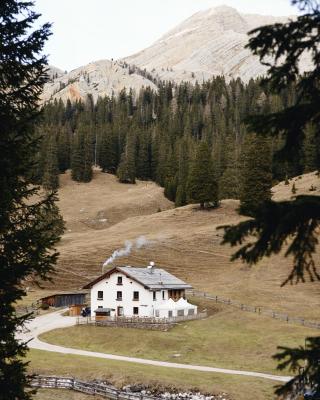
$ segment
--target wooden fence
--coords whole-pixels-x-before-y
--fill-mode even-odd
[[[113,400],[154,400],[159,398],[151,395],[143,395],[140,393],[128,393],[124,391],[118,390],[112,386],[110,386],[100,383],[91,382],[87,382],[73,378],[69,377],[46,376],[42,376],[38,375],[40,376],[35,376],[32,380],[32,386],[37,388],[58,389],[66,389],[73,390],[91,395],[97,395]]]
[[[180,322],[186,321],[203,319],[207,317],[207,312],[203,312],[197,314],[191,315],[172,317],[167,318],[145,317],[109,317],[105,320],[100,320],[96,321],[90,317],[78,317],[76,323],[77,325],[90,324],[98,326],[113,326],[131,328],[141,329],[160,330],[167,330],[171,328],[176,324]]]
[[[227,299],[204,292],[191,290],[187,292],[187,296],[203,297],[209,300],[216,301],[214,302],[232,306],[244,311],[255,313],[261,315],[266,316],[289,323],[301,325],[311,328],[316,329],[320,329],[320,322],[312,321],[297,317],[293,317],[286,314],[271,310],[262,307],[254,306],[250,306],[245,304],[238,301]]]

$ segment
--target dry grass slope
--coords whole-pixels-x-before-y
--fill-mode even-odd
[[[61,175],[60,207],[67,224],[67,231],[58,247],[61,254],[54,286],[60,289],[80,288],[88,281],[100,274],[103,261],[111,255],[114,250],[122,246],[125,240],[132,240],[144,234],[151,242],[149,246],[133,251],[129,257],[118,260],[119,264],[145,265],[151,260],[190,283],[196,288],[246,303],[286,312],[293,316],[300,316],[310,319],[320,319],[320,288],[318,284],[289,285],[280,290],[280,286],[291,267],[291,260],[280,256],[262,260],[260,264],[251,268],[238,262],[229,262],[233,250],[226,246],[221,246],[222,231],[216,228],[222,225],[237,223],[240,219],[236,211],[239,202],[232,200],[224,200],[218,210],[202,211],[192,205],[175,209],[172,204],[164,198],[162,189],[151,182],[140,182],[136,185],[120,185],[114,176],[95,171],[94,180],[88,184],[79,184],[71,181],[69,174]],[[310,185],[319,186],[316,174],[309,174],[296,181],[298,193],[307,193]],[[274,197],[280,199],[291,197],[290,187],[282,183],[274,188]]]

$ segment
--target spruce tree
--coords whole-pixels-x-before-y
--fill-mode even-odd
[[[220,199],[239,199],[240,194],[241,180],[241,174],[239,166],[239,159],[237,145],[233,138],[227,138],[225,143],[226,147],[225,151],[226,155],[226,167],[219,180],[219,195]]]
[[[93,174],[92,168],[93,160],[93,147],[92,136],[88,132],[88,128],[81,126],[79,130],[75,134],[73,142],[72,154],[71,163],[71,175],[73,180],[80,182],[91,182]]]
[[[0,248],[0,302],[1,306],[0,321],[0,400],[28,400],[32,398],[30,379],[27,375],[27,363],[24,358],[27,351],[27,343],[18,340],[15,336],[31,315],[18,316],[15,309],[16,303],[26,294],[23,282],[31,274],[35,280],[47,279],[57,259],[57,254],[54,247],[59,238],[54,229],[58,218],[48,221],[47,217],[54,208],[55,195],[51,194],[39,200],[39,189],[31,185],[29,173],[34,163],[34,156],[38,149],[39,141],[33,134],[33,124],[39,112],[38,107],[43,86],[47,78],[46,71],[46,59],[42,54],[43,47],[50,33],[50,25],[46,24],[36,29],[32,28],[40,16],[32,10],[33,3],[15,0],[2,0],[0,4],[0,68],[1,72],[0,87]]]
[[[320,6],[316,0],[292,0],[292,3],[299,6],[301,13],[298,17],[283,24],[279,23],[258,28],[252,32],[248,47],[269,67],[263,84],[276,94],[280,94],[286,91],[290,94],[290,99],[281,111],[252,116],[248,121],[250,130],[262,135],[282,136],[283,146],[276,156],[283,161],[299,160],[306,127],[310,124],[315,127],[315,133],[319,138],[320,132],[319,118],[320,78],[319,60],[320,56],[320,38],[319,34]],[[255,265],[265,256],[278,255],[285,247],[285,255],[293,258],[293,268],[282,284],[304,282],[309,279],[313,282],[320,282],[320,275],[313,257],[318,249],[318,242],[320,218],[320,196],[305,195],[295,196],[292,200],[279,202],[269,201],[256,210],[255,218],[244,221],[237,225],[226,229],[223,243],[229,243],[233,246],[241,246],[232,257]],[[279,353],[273,357],[279,362],[278,369],[283,370],[288,368],[296,374],[287,382],[277,388],[276,394],[284,398],[297,396],[297,390],[307,383],[316,388],[320,381],[320,336],[306,338],[305,345],[296,348],[280,347]],[[302,54],[308,54],[313,64],[312,68],[302,74],[299,68]],[[295,83],[295,94],[291,89]]]
[[[81,133],[77,132],[76,132],[73,139],[72,151],[71,164],[71,175],[73,180],[80,182],[83,180],[84,170],[84,146],[83,139]]]
[[[319,168],[319,138],[316,134],[316,130],[314,126],[307,124],[305,131],[305,136],[303,145],[304,163],[304,173],[307,173],[315,171]]]
[[[260,136],[252,134],[254,135],[248,135],[243,145],[243,153],[241,157],[241,169],[242,175],[240,193],[240,213],[244,215],[254,216],[257,210],[267,201],[271,199],[272,175],[272,163],[271,152],[268,138]]]
[[[213,163],[209,147],[206,142],[201,142],[196,152],[195,158],[191,166],[187,186],[187,198],[189,203],[200,203],[200,207],[203,209],[206,203],[213,203],[216,207],[218,203],[218,186],[214,174]]]
[[[71,152],[70,146],[71,148],[70,140],[72,136],[71,126],[68,122],[65,126],[59,126],[58,129],[57,141],[58,153],[58,159],[59,169],[60,173],[64,173],[66,170],[70,168],[70,150]]]
[[[127,141],[125,149],[121,157],[121,161],[117,170],[117,174],[118,178],[121,183],[135,183],[136,175],[136,171],[135,148],[135,136],[132,132],[128,132]]]
[[[86,133],[85,135],[84,133],[83,144],[84,160],[82,181],[85,182],[89,182],[92,180],[93,172],[92,168],[93,162],[93,139],[90,133]]]
[[[59,188],[59,177],[58,156],[58,152],[55,135],[52,134],[47,145],[46,154],[46,158],[44,167],[44,171],[42,180],[42,184],[45,189],[49,191],[53,191]]]
[[[177,177],[175,203],[176,206],[179,207],[187,204],[187,184],[189,168],[189,151],[187,139],[183,139],[180,144],[179,147],[178,170]]]

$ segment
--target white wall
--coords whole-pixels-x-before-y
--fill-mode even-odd
[[[150,317],[154,316],[154,306],[158,305],[168,298],[168,291],[165,289],[165,298],[163,301],[162,291],[156,292],[156,301],[153,300],[153,292],[144,288],[144,286],[129,278],[116,270],[108,279],[103,279],[91,288],[91,304],[92,316],[95,316],[94,311],[99,307],[115,309],[116,311],[112,312],[112,316],[117,315],[117,306],[122,306],[124,310],[124,316],[133,316],[133,307],[139,307],[139,316],[146,316]],[[139,291],[139,301],[133,301],[133,291]],[[117,301],[117,291],[122,291],[122,301]],[[98,291],[103,291],[103,300],[97,300]],[[122,285],[117,285],[117,280],[118,276],[122,276]]]

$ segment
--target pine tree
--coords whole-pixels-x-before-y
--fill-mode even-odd
[[[177,183],[176,181],[177,189],[176,187],[175,206],[179,207],[187,204],[187,184],[189,169],[189,154],[188,143],[186,139],[183,139],[180,144],[179,147],[178,171],[177,176]]]
[[[54,229],[57,219],[53,218],[50,222],[46,218],[54,208],[55,194],[50,194],[39,200],[40,190],[32,185],[29,175],[34,163],[34,155],[39,149],[39,139],[33,135],[33,125],[39,113],[38,106],[46,77],[46,59],[42,54],[45,42],[50,34],[50,25],[46,24],[36,29],[33,28],[39,16],[33,11],[31,2],[12,0],[0,1],[0,41],[1,45],[0,58],[1,77],[0,82],[0,194],[0,290],[0,400],[28,400],[32,398],[32,390],[30,386],[30,379],[27,375],[27,363],[24,359],[28,345],[17,340],[16,333],[30,317],[30,315],[18,316],[15,309],[17,303],[26,293],[22,282],[31,274],[36,281],[47,279],[57,259],[57,254],[54,247],[59,238]]]
[[[320,6],[316,0],[292,0],[292,3],[299,6],[301,15],[285,23],[263,26],[251,32],[252,36],[248,46],[254,54],[259,56],[262,62],[267,61],[269,69],[263,82],[274,94],[288,93],[288,100],[282,111],[252,116],[248,121],[250,131],[256,132],[260,135],[280,135],[283,139],[283,146],[276,156],[283,161],[300,160],[300,153],[303,143],[305,129],[310,124],[314,126],[318,137],[320,133],[319,119],[320,75],[319,65],[320,53],[320,38],[319,34]],[[224,243],[229,243],[233,246],[241,246],[232,258],[239,259],[254,265],[266,256],[277,255],[285,248],[285,255],[293,258],[294,262],[292,270],[282,284],[304,282],[308,277],[312,282],[320,280],[320,275],[314,260],[314,255],[318,248],[320,201],[319,196],[306,195],[294,197],[291,201],[269,201],[256,210],[255,219],[250,219],[225,230]],[[297,389],[307,382],[316,389],[320,381],[320,336],[305,339],[305,346],[293,348],[280,347],[280,352],[273,357],[279,362],[278,368],[282,370],[290,368],[296,375],[277,389],[276,394],[284,398],[297,396]],[[314,65],[306,72],[300,71],[301,54],[307,54]],[[292,91],[293,83],[297,84]]]
[[[72,156],[71,163],[71,175],[73,180],[80,182],[90,182],[93,174],[92,170],[93,158],[93,142],[92,135],[88,132],[89,128],[81,126],[75,134],[73,142]]]
[[[121,161],[117,170],[117,174],[118,178],[121,183],[135,183],[136,176],[136,172],[135,147],[136,142],[135,141],[135,136],[131,131],[127,137],[127,141],[125,149],[121,157]]]
[[[241,174],[239,166],[238,154],[238,150],[236,147],[236,142],[231,138],[227,138],[226,143],[226,147],[225,151],[226,155],[226,167],[219,180],[219,193],[220,199],[239,199],[240,194],[241,178]]]
[[[60,173],[64,173],[66,170],[70,168],[70,154],[71,150],[70,139],[72,136],[72,132],[69,123],[67,125],[58,127],[57,143],[58,151],[58,159],[59,169]]]
[[[93,139],[90,133],[86,133],[85,135],[84,133],[83,144],[84,159],[83,172],[82,181],[85,182],[89,182],[92,180],[93,172],[92,168],[93,162]]]
[[[59,176],[58,157],[58,153],[55,135],[52,134],[47,145],[46,155],[46,159],[44,167],[44,172],[42,180],[42,184],[45,189],[49,191],[53,191],[59,188]]]
[[[316,136],[316,131],[315,127],[310,124],[306,126],[305,132],[305,136],[303,145],[304,163],[304,173],[316,171],[319,167],[319,137]]]
[[[177,179],[174,177],[169,177],[165,179],[164,193],[165,197],[169,199],[171,201],[175,202],[176,198],[177,186]]]
[[[191,166],[191,167],[188,179],[187,190],[188,203],[200,203],[201,208],[204,208],[206,203],[213,203],[216,207],[218,203],[218,186],[215,179],[211,154],[207,143],[201,142],[196,152],[195,158]]]
[[[271,199],[272,175],[272,165],[271,152],[268,138],[255,135],[249,135],[243,145],[243,153],[241,157],[241,161],[242,175],[240,193],[240,211],[242,215],[254,216],[257,210],[267,201]]]
[[[71,166],[71,175],[73,180],[80,182],[83,180],[84,170],[84,145],[83,141],[82,136],[79,132],[76,132],[73,139],[72,151]]]
[[[150,148],[148,140],[148,132],[144,131],[142,131],[139,136],[138,138],[138,142],[137,163],[136,161],[137,167],[137,176],[139,179],[146,180],[151,179],[151,167],[150,152]]]

